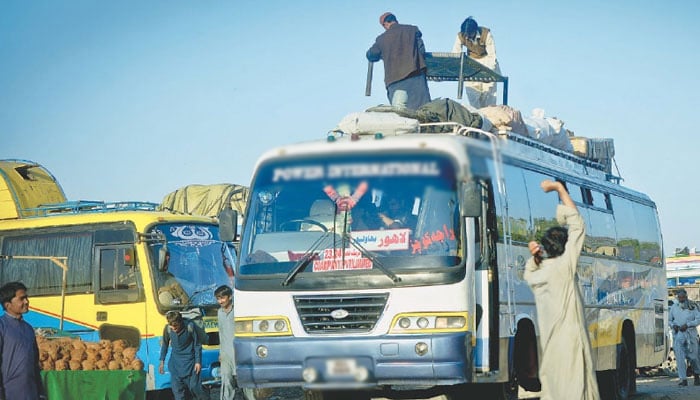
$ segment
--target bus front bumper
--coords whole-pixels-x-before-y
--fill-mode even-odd
[[[235,342],[237,379],[240,387],[269,387],[302,386],[308,389],[341,388],[373,388],[385,386],[415,388],[457,384],[471,381],[471,334],[466,331],[454,334],[389,336],[373,337],[276,338],[250,338],[236,337]]]

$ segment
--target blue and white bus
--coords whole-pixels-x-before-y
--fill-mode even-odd
[[[537,321],[533,295],[523,278],[529,243],[555,223],[556,196],[544,194],[538,187],[543,178],[563,180],[587,223],[587,233],[577,272],[602,393],[608,398],[627,398],[635,389],[635,368],[659,365],[665,358],[666,295],[662,240],[655,203],[648,196],[620,185],[604,165],[512,133],[496,134],[458,126],[448,133],[330,135],[324,140],[283,146],[264,153],[255,167],[243,230],[235,286],[237,380],[250,397],[261,397],[259,389],[289,386],[303,386],[307,398],[351,398],[390,397],[390,392],[411,390],[449,398],[516,399],[519,385],[534,392],[539,389],[538,370]]]

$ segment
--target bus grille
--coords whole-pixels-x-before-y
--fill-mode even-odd
[[[312,334],[360,333],[371,331],[382,314],[388,298],[388,293],[382,294],[342,295],[294,296],[295,305],[303,326],[306,332]]]

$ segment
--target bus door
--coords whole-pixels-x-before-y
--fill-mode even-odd
[[[482,192],[482,214],[476,221],[476,235],[478,256],[475,265],[475,282],[476,316],[477,327],[476,332],[476,353],[474,359],[477,372],[484,373],[499,370],[499,288],[496,247],[498,232],[492,186],[489,181],[481,180],[479,184]]]
[[[107,245],[95,247],[95,263],[98,267],[95,272],[96,276],[94,280],[96,284],[95,297],[95,320],[100,327],[99,332],[100,339],[124,339],[133,347],[139,347],[141,333],[145,327],[145,295],[140,270],[135,258],[135,249],[133,245]],[[123,317],[128,314],[128,325]]]

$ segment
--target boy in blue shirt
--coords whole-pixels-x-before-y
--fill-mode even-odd
[[[199,400],[207,400],[209,397],[202,385],[200,372],[201,368],[202,347],[196,331],[191,322],[186,322],[178,311],[170,311],[165,315],[168,323],[163,332],[163,342],[161,347],[159,372],[164,375],[164,363],[169,347],[173,347],[168,364],[168,369],[171,375],[171,386],[175,400],[184,400],[192,398]]]

